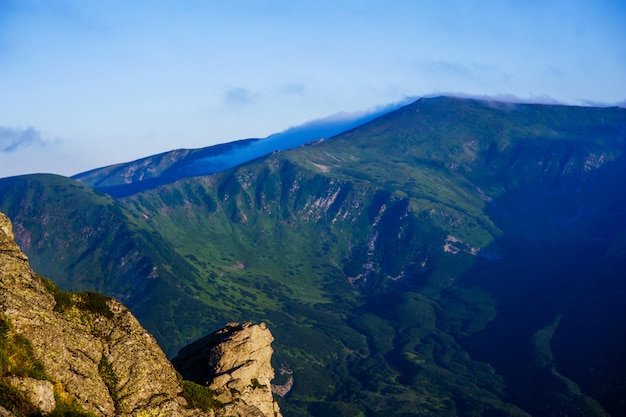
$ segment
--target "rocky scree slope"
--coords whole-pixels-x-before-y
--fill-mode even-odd
[[[117,416],[279,416],[280,412],[270,393],[264,396],[253,388],[250,392],[254,397],[250,405],[245,393],[222,403],[214,401],[214,409],[196,410],[187,403],[184,387],[191,383],[181,379],[153,338],[121,303],[96,293],[66,293],[59,290],[52,283],[31,271],[27,258],[14,241],[11,221],[0,212],[0,313],[2,321],[0,353],[2,368],[0,387],[0,405],[14,410],[3,409],[4,415],[22,415],[22,411],[45,413],[73,410],[74,415]],[[248,380],[269,382],[274,373],[269,362],[272,350],[269,344],[273,339],[267,327],[247,325],[234,332],[263,352],[261,356],[255,356],[255,349],[247,351],[251,356],[241,356],[242,361],[255,361],[261,365],[253,369],[260,374],[246,373]],[[7,349],[10,340],[20,340],[21,348],[12,351]],[[260,405],[271,413],[262,413],[256,405]],[[220,383],[212,383],[213,389],[221,389]],[[238,358],[229,357],[230,364]],[[206,395],[212,395],[211,391],[204,389]],[[220,369],[226,375],[229,369]]]

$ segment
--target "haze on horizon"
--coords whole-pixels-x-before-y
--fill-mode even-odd
[[[446,93],[535,102],[555,102],[578,105],[625,105],[626,97],[626,3],[618,0],[524,1],[507,0],[395,1],[286,1],[282,0],[178,1],[0,0],[0,177],[39,172],[68,175],[177,148],[197,148],[250,137],[263,137],[309,121],[339,114],[346,117],[418,96]]]

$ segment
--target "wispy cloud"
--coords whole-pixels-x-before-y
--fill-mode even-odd
[[[22,128],[12,128],[0,126],[0,152],[5,153],[10,153],[26,147],[39,147],[46,146],[49,142],[43,138],[42,133],[32,127]]]
[[[582,100],[582,104],[586,106],[601,107],[611,107],[616,106],[624,108],[626,108],[626,100],[625,100],[614,102],[597,101],[593,100]]]
[[[517,104],[548,104],[553,105],[564,104],[564,103],[548,95],[531,95],[525,98],[523,97],[511,94],[474,94],[455,91],[436,91],[431,93],[423,95],[423,97],[430,98],[442,96],[446,96],[480,100],[486,102],[500,103]]]
[[[289,83],[283,85],[279,87],[277,91],[282,94],[298,96],[305,96],[307,88],[305,84],[301,83]]]
[[[499,74],[499,69],[494,65],[489,65],[477,63],[448,60],[430,60],[418,64],[418,69],[424,73],[435,74],[438,76],[450,76],[468,79],[480,79],[487,76],[492,77]]]
[[[307,87],[305,83],[288,83],[266,88],[252,89],[244,87],[234,86],[230,86],[224,89],[222,96],[222,100],[225,105],[232,106],[245,106],[253,104],[258,104],[267,100],[272,97],[279,96],[287,96],[299,98],[306,97]]]
[[[238,106],[242,105],[246,105],[250,103],[254,100],[254,95],[252,91],[248,89],[240,87],[229,87],[224,94],[223,99],[226,104]]]

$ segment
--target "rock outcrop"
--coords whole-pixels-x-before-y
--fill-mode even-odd
[[[29,341],[35,359],[41,363],[46,374],[58,386],[57,395],[66,401],[98,416],[160,414],[172,416],[201,415],[201,413],[185,408],[186,402],[181,396],[182,388],[174,369],[152,336],[146,332],[128,310],[120,303],[95,293],[73,294],[62,292],[30,269],[27,259],[13,240],[11,223],[5,215],[0,213],[0,310],[16,332]],[[25,389],[25,396],[32,395],[32,390]]]
[[[169,416],[174,417],[197,416],[280,416],[277,406],[273,404],[271,394],[266,402],[260,400],[274,374],[270,364],[272,335],[264,326],[247,326],[248,331],[245,340],[238,339],[243,333],[236,333],[235,338],[243,346],[259,346],[254,350],[235,350],[225,341],[219,352],[224,355],[223,360],[212,355],[208,362],[222,364],[216,372],[221,376],[224,386],[217,381],[210,386],[217,394],[217,399],[226,403],[223,408],[215,401],[216,407],[204,411],[190,407],[183,392],[185,384],[154,339],[121,303],[96,293],[67,293],[59,290],[49,281],[33,272],[25,255],[14,241],[11,222],[0,212],[0,314],[2,321],[1,336],[4,344],[11,337],[21,341],[27,353],[16,352],[29,360],[33,369],[40,369],[35,378],[26,371],[15,372],[16,366],[2,364],[1,385],[17,390],[41,415],[52,411],[57,407],[56,401],[62,401],[64,407],[70,406],[97,416]],[[235,390],[239,390],[241,400],[235,406],[223,394]],[[234,379],[247,379],[249,388],[223,377],[227,367]],[[243,355],[245,363],[239,365],[234,355]],[[12,415],[4,408],[0,407],[0,415]],[[223,335],[233,333],[228,327]],[[230,366],[239,368],[236,372]],[[211,391],[203,388],[211,396]]]
[[[215,332],[183,348],[172,362],[185,378],[208,387],[215,391],[217,400],[224,404],[225,415],[246,415],[264,417],[281,417],[280,410],[272,395],[270,382],[274,377],[274,371],[270,362],[273,351],[271,345],[274,337],[264,323],[254,325],[250,323],[227,323],[224,329]]]

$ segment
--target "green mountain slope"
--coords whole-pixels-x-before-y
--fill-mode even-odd
[[[280,404],[285,416],[532,415],[623,415],[626,316],[620,300],[626,295],[624,278],[626,230],[625,164],[626,114],[625,109],[511,104],[443,98],[423,99],[332,139],[272,155],[218,174],[186,179],[118,200],[99,195],[70,180],[55,178],[81,190],[70,194],[39,177],[0,180],[0,208],[29,233],[38,233],[37,246],[64,245],[77,259],[59,266],[70,278],[67,286],[128,295],[131,309],[172,356],[186,342],[222,325],[224,321],[266,320],[274,333],[279,385],[293,377],[293,387]],[[122,277],[112,265],[134,250],[143,253],[150,268],[156,267],[159,277],[143,287],[132,284],[143,271]],[[110,218],[91,253],[81,247],[81,229]],[[43,274],[56,278],[46,267],[46,251],[20,242]],[[45,181],[45,205],[39,191],[27,191]],[[77,273],[92,268],[93,283]],[[87,260],[72,269],[82,252]],[[44,213],[60,213],[43,222]],[[28,211],[36,200],[39,212]]]
[[[0,179],[0,209],[14,220],[16,239],[29,258],[33,269],[43,271],[63,289],[75,291],[96,291],[110,295],[122,301],[140,315],[155,336],[163,342],[165,333],[175,339],[185,340],[189,338],[184,325],[180,328],[173,324],[201,307],[195,300],[181,292],[177,283],[180,275],[192,275],[193,271],[160,234],[146,225],[143,219],[132,216],[122,204],[82,184],[65,177],[50,175],[31,175]],[[185,301],[173,312],[166,294]],[[204,322],[194,318],[199,324]]]

